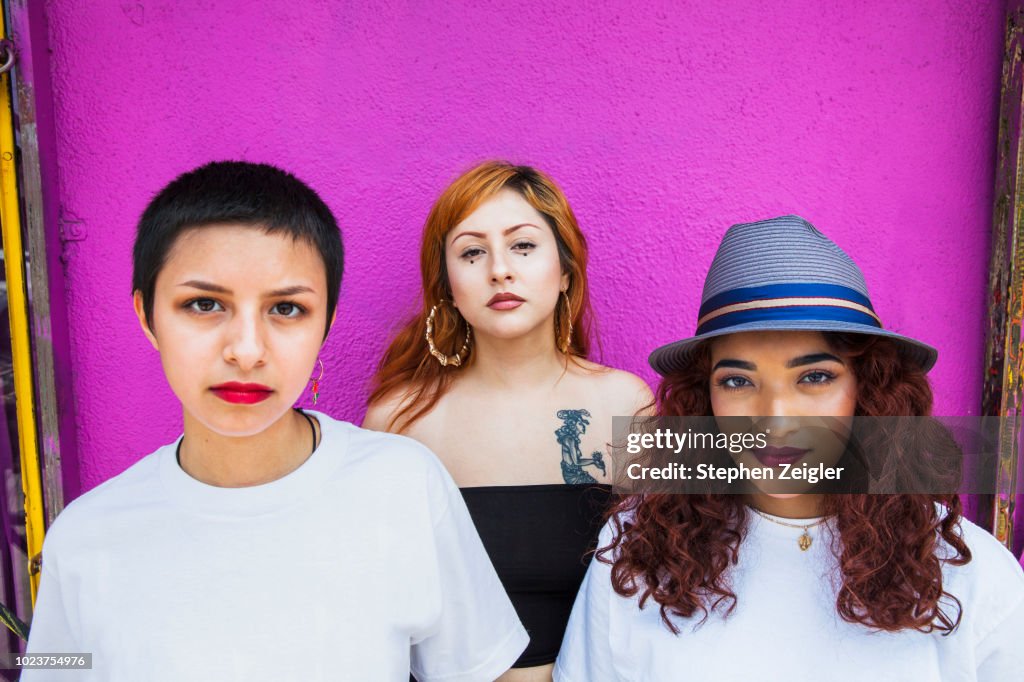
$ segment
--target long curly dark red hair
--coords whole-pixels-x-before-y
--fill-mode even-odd
[[[848,495],[825,495],[825,514],[834,516],[839,538],[836,546],[841,583],[835,603],[842,619],[882,631],[913,630],[951,632],[960,624],[962,606],[957,598],[943,590],[942,565],[946,561],[959,566],[972,560],[959,528],[962,508],[958,495]],[[597,551],[597,559],[612,565],[611,578],[614,591],[625,597],[639,596],[640,607],[651,599],[660,605],[661,618],[672,632],[679,633],[672,617],[701,616],[701,623],[716,609],[728,617],[739,599],[727,583],[728,568],[739,561],[749,513],[742,495],[645,494],[624,498],[611,511],[613,541]],[[930,413],[933,396],[924,372],[901,355],[897,344],[887,338],[862,335],[825,334],[830,345],[848,361],[858,382],[857,416],[924,416]],[[686,371],[664,378],[657,391],[658,414],[665,416],[711,415],[709,347],[703,346]],[[954,551],[941,550],[942,541]],[[946,509],[940,516],[935,503]]]

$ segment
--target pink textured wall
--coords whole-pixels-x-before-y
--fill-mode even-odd
[[[158,359],[137,328],[130,304],[130,250],[135,220],[152,194],[177,174],[209,159],[234,158],[278,163],[320,190],[343,224],[348,260],[338,321],[325,350],[324,408],[350,421],[361,418],[367,380],[391,329],[417,298],[417,236],[432,200],[459,170],[484,157],[504,157],[546,169],[564,186],[592,246],[591,276],[604,362],[652,377],[645,360],[652,347],[692,333],[702,280],[718,240],[728,224],[792,212],[802,214],[843,246],[864,268],[879,314],[889,327],[929,340],[942,351],[934,376],[939,414],[976,413],[980,393],[989,225],[1004,3],[905,3],[850,1],[591,3],[574,10],[549,1],[446,3],[339,3],[328,0],[187,3],[150,0],[96,3],[48,0],[60,187],[83,490],[93,487],[179,433],[179,408],[163,380]]]

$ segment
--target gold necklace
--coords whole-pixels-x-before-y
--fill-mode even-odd
[[[804,532],[796,540],[801,551],[806,551],[811,547],[813,540],[808,531],[811,528],[815,527],[824,523],[826,519],[824,518],[809,524],[794,524],[781,521],[753,507],[748,507],[758,515],[770,522],[783,526],[800,529]]]

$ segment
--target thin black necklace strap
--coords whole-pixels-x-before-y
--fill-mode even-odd
[[[303,416],[306,420],[310,426],[312,437],[312,447],[311,454],[315,451],[317,444],[317,439],[316,428],[314,422],[312,418],[300,408],[295,408],[297,412]]]

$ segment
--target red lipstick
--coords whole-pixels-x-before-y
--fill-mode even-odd
[[[791,447],[779,447],[768,446],[752,450],[753,453],[760,462],[766,466],[775,467],[785,464],[794,464],[806,455],[811,450]]]
[[[517,308],[526,300],[511,293],[503,292],[494,295],[487,304],[488,307],[497,310],[511,310]]]
[[[211,391],[224,401],[235,404],[253,404],[261,402],[269,397],[274,390],[261,384],[251,383],[227,382],[211,387]]]

